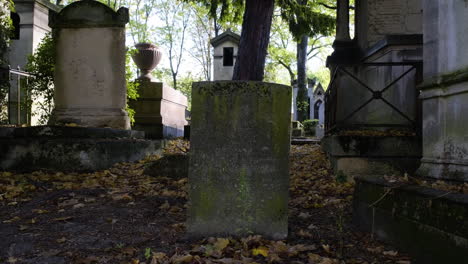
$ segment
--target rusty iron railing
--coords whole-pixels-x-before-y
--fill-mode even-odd
[[[30,103],[30,100],[27,87],[29,84],[29,80],[35,76],[25,71],[22,71],[18,65],[18,69],[12,69],[8,67],[0,67],[0,75],[2,81],[6,81],[10,83],[10,87],[8,93],[8,123],[13,125],[30,124],[30,112],[27,108]],[[17,113],[12,113],[14,107]],[[24,115],[24,118],[21,116]]]
[[[338,130],[368,127],[372,128],[403,128],[410,129],[420,136],[421,130],[421,106],[417,94],[412,101],[415,108],[415,117],[410,117],[396,106],[383,97],[383,93],[396,85],[401,80],[412,72],[415,72],[415,85],[408,88],[417,90],[416,86],[422,79],[422,62],[369,62],[351,66],[337,66],[334,71],[328,88],[325,94],[325,131],[326,135],[330,135]],[[338,100],[339,87],[335,83],[337,78],[341,78],[347,76],[354,80],[361,88],[366,90],[372,95],[369,99],[362,103],[339,120],[337,118],[337,108],[340,107]],[[390,107],[402,117],[407,120],[410,125],[404,124],[374,123],[370,124],[356,123],[347,123],[351,118],[374,100],[380,100]],[[345,68],[352,67],[394,67],[396,66],[409,66],[409,69],[405,71],[382,89],[374,89],[361,80]]]

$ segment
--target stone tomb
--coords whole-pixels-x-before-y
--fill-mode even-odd
[[[117,13],[105,5],[96,1],[85,0],[70,4],[59,12],[50,14],[50,25],[55,29],[57,62],[55,69],[55,107],[51,124],[66,124],[66,126],[47,126],[20,128],[0,128],[0,170],[35,170],[90,171],[108,168],[115,163],[135,161],[160,151],[165,141],[144,140],[144,132],[129,131],[129,119],[124,109],[126,104],[125,69],[125,25],[128,20],[128,10],[122,7]]]
[[[192,91],[191,148],[189,162],[189,189],[188,232],[191,237],[223,235],[236,235],[260,234],[270,238],[281,239],[287,237],[289,167],[291,90],[289,86],[259,82],[227,81],[193,83]]]
[[[135,110],[135,123],[133,126],[134,129],[144,131],[147,138],[152,138],[156,139],[180,137],[184,136],[184,127],[187,123],[185,118],[186,114],[186,110],[188,102],[186,97],[181,92],[170,87],[161,82],[138,80],[139,84],[138,91],[139,95],[138,99],[129,103],[131,107]]]

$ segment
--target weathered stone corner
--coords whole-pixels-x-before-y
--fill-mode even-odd
[[[91,0],[81,0],[73,3],[65,7],[59,12],[51,12],[49,15],[49,26],[52,28],[72,28],[95,27],[124,27],[129,21],[129,13],[128,8],[122,7],[116,12],[106,5],[97,1]]]

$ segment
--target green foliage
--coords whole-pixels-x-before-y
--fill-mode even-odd
[[[25,69],[36,77],[32,78],[29,83],[28,89],[31,96],[30,100],[35,102],[38,105],[39,111],[31,113],[33,115],[39,115],[39,124],[46,124],[48,121],[53,109],[54,85],[53,80],[54,82],[55,52],[55,43],[50,33],[42,39],[36,50],[35,54],[29,56],[27,65]],[[30,101],[28,105],[32,105]]]
[[[216,18],[219,22],[224,23],[235,22],[239,23],[242,19],[243,14],[245,6],[245,0],[181,0],[187,2],[198,3],[205,7],[205,8],[209,10],[209,14],[211,18]]]
[[[302,123],[304,127],[304,131],[309,135],[315,135],[315,129],[318,124],[319,120],[315,119],[310,120],[309,118],[308,120],[304,120]]]
[[[12,22],[10,18],[10,11],[14,11],[14,3],[10,0],[0,0],[0,65],[7,65],[6,57],[5,55],[7,51],[8,47],[9,39],[12,33]]]
[[[192,98],[191,94],[192,88],[192,83],[200,80],[199,78],[195,78],[191,73],[188,73],[187,75],[181,78],[180,78],[179,82],[178,89],[179,90],[187,97],[188,101],[188,105],[187,110],[191,111],[191,106]]]
[[[307,111],[309,104],[307,101],[298,101],[296,104],[298,112],[299,111]]]
[[[132,61],[131,59],[131,55],[138,51],[135,49],[128,49],[127,53],[126,54],[126,62],[125,66],[126,70],[125,77],[126,77],[127,97],[126,110],[128,114],[130,121],[131,124],[133,125],[135,121],[134,117],[135,115],[135,110],[130,107],[128,103],[130,100],[134,100],[138,99],[139,95],[138,94],[138,89],[139,83],[133,81],[133,74],[131,66]]]
[[[331,35],[334,31],[336,22],[334,17],[321,12],[316,9],[318,2],[314,1],[306,1],[302,4],[295,0],[277,0],[277,4],[281,9],[281,17],[288,23],[289,29],[292,34],[297,41],[304,35],[312,36],[321,35]]]
[[[330,73],[329,69],[325,68],[322,68],[313,72],[309,72],[308,74],[308,78],[312,79],[315,78],[319,81],[318,82],[322,84],[322,86],[325,90],[327,89],[330,82]]]
[[[152,254],[151,253],[151,248],[145,248],[145,254],[144,252],[145,259],[149,260]]]
[[[9,40],[12,30],[12,23],[10,17],[10,11],[14,11],[14,3],[10,0],[0,0],[0,67],[4,67],[5,69],[8,64],[6,53],[8,49]],[[0,123],[4,123],[8,121],[7,104],[8,99],[7,96],[10,87],[8,79],[7,81],[8,75],[6,72],[2,75],[0,71]]]

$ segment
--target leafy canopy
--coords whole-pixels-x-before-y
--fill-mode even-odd
[[[308,0],[305,4],[301,4],[296,0],[275,0],[276,4],[280,8],[282,19],[288,23],[289,29],[296,41],[303,35],[313,36],[318,35],[331,35],[334,31],[336,22],[334,17],[328,14],[322,12],[316,8],[321,2],[314,0]],[[245,0],[181,0],[187,2],[196,2],[201,4],[207,8],[211,17],[218,17],[222,21],[240,21],[242,18],[242,14],[245,7]]]

